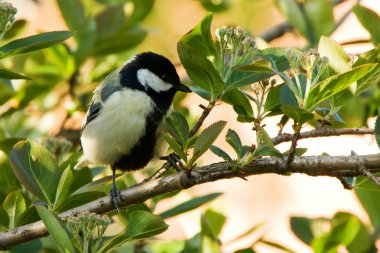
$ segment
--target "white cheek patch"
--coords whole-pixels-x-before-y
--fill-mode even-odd
[[[155,92],[159,93],[163,91],[167,91],[173,87],[172,85],[164,81],[156,75],[147,69],[141,69],[137,71],[137,77],[139,81],[145,88],[147,90],[150,88],[154,90]]]

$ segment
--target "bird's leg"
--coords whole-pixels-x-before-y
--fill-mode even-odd
[[[119,213],[119,208],[118,201],[120,200],[121,194],[120,190],[117,187],[115,181],[116,166],[113,166],[111,167],[112,171],[112,188],[110,192],[111,203],[113,204],[113,205],[117,210]]]

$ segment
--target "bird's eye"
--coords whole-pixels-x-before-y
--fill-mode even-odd
[[[168,75],[165,74],[160,77],[164,80],[167,79]]]

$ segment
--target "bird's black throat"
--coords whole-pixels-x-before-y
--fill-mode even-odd
[[[157,131],[158,127],[162,120],[164,115],[158,110],[154,110],[148,117],[145,125],[146,129],[145,134],[141,137],[136,145],[132,149],[128,154],[122,156],[114,165],[117,169],[125,171],[131,171],[140,169],[146,166],[153,157],[156,144],[157,135]]]

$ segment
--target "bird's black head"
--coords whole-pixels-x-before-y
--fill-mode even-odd
[[[122,85],[129,88],[141,90],[147,93],[151,97],[158,107],[162,107],[161,109],[165,111],[169,108],[176,91],[191,92],[191,90],[186,86],[182,84],[174,66],[167,58],[158,54],[150,52],[145,52],[137,55],[123,66],[120,72],[120,81]]]

